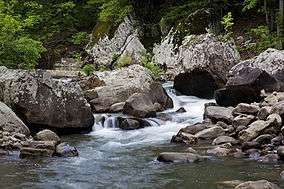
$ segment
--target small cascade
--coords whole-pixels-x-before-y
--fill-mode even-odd
[[[111,116],[107,118],[106,119],[103,124],[103,127],[106,128],[117,128],[118,126],[117,117],[115,116]]]

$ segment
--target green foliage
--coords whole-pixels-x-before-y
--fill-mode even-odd
[[[249,45],[249,48],[253,49],[259,52],[261,52],[267,49],[268,48],[276,48],[278,44],[279,40],[279,39],[275,33],[270,33],[268,27],[264,26],[259,26],[259,27],[251,29],[250,33],[254,38],[256,42]]]
[[[88,64],[84,66],[82,70],[87,76],[89,76],[93,74],[95,70],[94,66],[89,64]]]
[[[79,32],[75,34],[72,36],[72,43],[76,45],[86,44],[88,40],[88,34],[85,32]]]
[[[118,62],[115,67],[116,69],[129,66],[133,63],[132,57],[128,55],[124,55],[120,57],[118,61]]]
[[[150,53],[144,52],[142,54],[142,66],[148,69],[154,76],[158,78],[159,77],[160,77],[163,72],[161,68],[157,65],[154,62],[153,64],[152,57],[153,57]]]
[[[256,7],[258,0],[245,0],[243,4],[244,4],[243,11],[247,11]]]
[[[225,35],[224,38],[228,40],[229,39],[231,38],[233,33],[232,30],[234,24],[233,21],[232,13],[231,12],[227,12],[229,13],[223,17],[221,23],[223,26],[225,31]]]

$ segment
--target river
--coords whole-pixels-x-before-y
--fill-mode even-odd
[[[92,132],[85,135],[77,135],[65,136],[61,139],[75,145],[81,156],[73,158],[51,158],[29,159],[23,160],[19,159],[17,152],[7,157],[0,157],[0,188],[18,189],[22,188],[35,189],[41,188],[46,189],[65,189],[124,188],[134,189],[139,188],[160,188],[171,189],[175,188],[186,189],[207,189],[226,188],[219,184],[219,182],[230,180],[252,180],[267,179],[284,187],[284,183],[279,183],[279,174],[284,167],[276,164],[271,164],[265,165],[249,160],[227,159],[217,159],[210,161],[194,164],[169,164],[157,162],[156,158],[159,153],[165,151],[180,151],[186,149],[178,145],[170,144],[170,140],[173,135],[177,133],[179,129],[188,125],[202,120],[204,103],[211,102],[212,100],[199,99],[195,97],[183,96],[177,96],[172,88],[172,83],[166,83],[164,86],[168,93],[174,101],[174,108],[161,113],[158,117],[162,115],[166,115],[171,118],[164,122],[160,119],[151,119],[152,126],[138,130],[130,131],[123,131],[115,127],[115,117],[120,115],[94,115],[97,119],[101,117],[106,117],[105,123],[97,122]],[[184,107],[187,112],[183,113],[175,113],[180,107]]]

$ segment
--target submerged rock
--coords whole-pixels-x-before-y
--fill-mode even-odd
[[[181,45],[175,44],[175,32],[170,32],[168,36],[158,45],[154,49],[154,62],[160,65],[165,65],[167,69],[166,74],[169,80],[175,80],[173,87],[183,94],[196,96],[206,98],[212,98],[215,90],[225,85],[227,79],[226,76],[227,72],[240,60],[240,57],[234,45],[234,44],[222,42],[216,37],[210,34],[198,35],[193,35],[187,36],[183,39],[181,39]]]
[[[157,159],[157,160],[161,162],[166,162],[183,163],[193,163],[203,161],[208,159],[208,157],[204,156],[196,155],[198,154],[188,153],[184,153],[168,152],[164,152],[160,154],[159,155]]]
[[[245,182],[235,187],[235,189],[280,189],[277,185],[266,180],[261,180],[257,181],[251,181]]]
[[[28,141],[24,143],[23,146],[20,151],[20,158],[40,157],[51,157],[54,155],[56,147],[56,141]]]
[[[81,89],[78,84],[68,82],[53,80],[51,76],[48,72],[41,70],[34,71],[20,70],[12,70],[1,67],[0,70],[0,99],[9,106],[26,122],[31,126],[36,129],[40,126],[47,127],[54,129],[64,130],[70,132],[80,130],[90,130],[94,123],[94,118],[89,105],[84,97]]]

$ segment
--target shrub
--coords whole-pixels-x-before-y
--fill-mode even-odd
[[[79,45],[87,43],[88,39],[88,34],[85,32],[79,32],[75,34],[72,36],[72,43],[76,45]]]
[[[232,13],[231,12],[227,12],[229,13],[223,17],[221,23],[223,26],[225,31],[225,35],[224,38],[228,40],[231,39],[233,32],[232,33],[232,28],[234,24],[233,21]]]
[[[94,70],[95,70],[93,65],[88,64],[84,66],[82,70],[87,76],[89,76],[93,74]]]
[[[118,68],[126,67],[132,64],[133,60],[132,62],[132,57],[128,55],[123,55],[118,61],[117,65],[115,66],[116,70]]]
[[[142,66],[146,68],[156,77],[160,77],[163,71],[162,70],[158,65],[152,62],[152,57],[153,57],[150,53],[144,52],[142,54]]]

